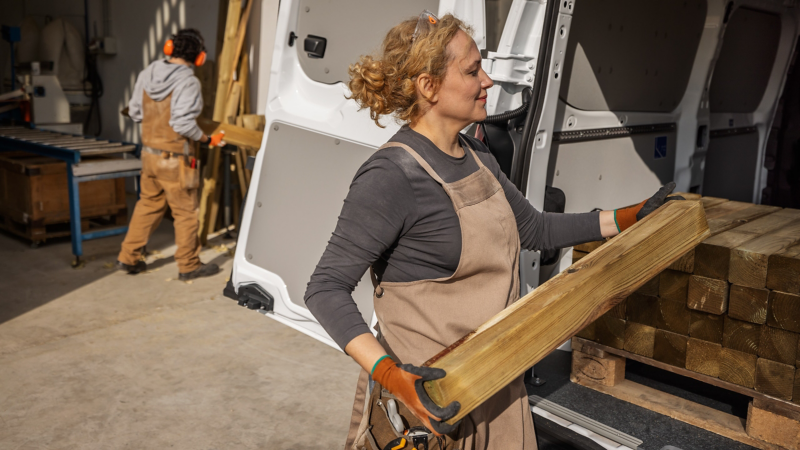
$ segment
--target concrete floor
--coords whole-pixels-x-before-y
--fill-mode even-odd
[[[34,250],[24,241],[0,233],[0,449],[125,449],[160,448],[193,449],[342,449],[359,368],[348,356],[256,313],[241,308],[221,294],[233,261],[221,245],[234,247],[234,241],[216,238],[200,259],[217,263],[224,269],[216,276],[187,283],[177,281],[171,221],[164,221],[148,246],[149,272],[133,276],[112,270],[122,236],[84,243],[85,267],[72,270],[70,241],[49,242]]]

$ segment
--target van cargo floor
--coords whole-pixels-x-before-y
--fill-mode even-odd
[[[639,448],[645,450],[657,450],[669,445],[685,450],[746,450],[752,447],[629,403],[570,382],[571,352],[556,350],[535,366],[537,376],[547,381],[544,385],[537,387],[527,386],[528,394],[539,396],[642,440],[643,444]],[[740,417],[745,418],[750,398],[630,360],[626,364],[626,379]],[[544,446],[539,450],[549,450]]]

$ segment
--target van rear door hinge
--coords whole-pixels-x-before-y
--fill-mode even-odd
[[[531,86],[533,81],[536,65],[534,56],[514,54],[504,54],[493,52],[485,52],[486,56],[482,61],[482,66],[484,70],[494,82],[504,82],[511,83],[523,86]]]
[[[248,309],[255,310],[273,311],[274,307],[274,297],[259,286],[255,284],[247,284],[239,286],[238,293],[235,299],[239,306],[247,307]]]

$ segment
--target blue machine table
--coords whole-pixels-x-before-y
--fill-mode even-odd
[[[82,233],[79,188],[81,182],[129,177],[136,177],[137,183],[141,172],[140,145],[92,138],[18,126],[0,126],[0,151],[21,151],[57,159],[66,162],[72,251],[75,258],[72,263],[73,267],[80,266],[83,252],[82,241],[123,234],[129,227],[123,226]]]

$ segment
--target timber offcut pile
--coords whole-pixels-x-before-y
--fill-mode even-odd
[[[789,209],[702,197],[711,234],[703,242],[612,309],[578,333],[577,343],[656,366],[751,396],[763,404],[775,404],[800,418],[800,410],[790,402],[800,405],[800,210]],[[576,247],[574,258],[577,262],[591,251],[610,244],[599,242]],[[778,427],[784,431],[800,429],[800,420],[790,420],[789,425]],[[586,340],[601,344],[592,347]],[[573,376],[577,372],[573,357]],[[800,443],[800,430],[795,439]]]

